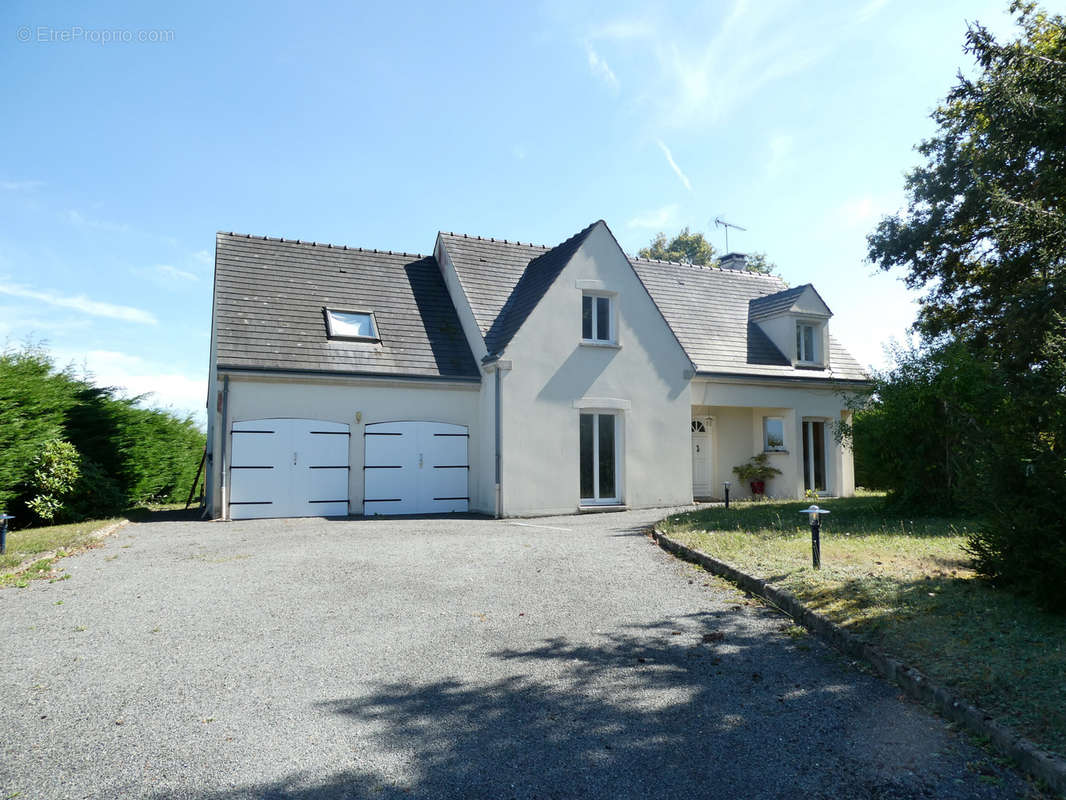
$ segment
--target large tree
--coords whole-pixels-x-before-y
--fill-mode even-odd
[[[1066,291],[1062,284],[1066,263],[1066,32],[1061,16],[1050,17],[1031,4],[1013,3],[1011,8],[1023,33],[1019,39],[1002,45],[980,23],[970,26],[965,50],[974,56],[980,71],[974,79],[959,77],[959,82],[933,115],[940,133],[917,147],[926,163],[911,172],[906,181],[909,203],[906,212],[883,220],[869,239],[871,259],[885,269],[904,268],[908,285],[925,290],[917,328],[928,338],[961,334],[998,357],[1011,372],[1022,373],[1043,363],[1049,334],[1060,331],[1066,307]]]
[[[928,374],[941,375],[948,347],[979,363],[994,399],[962,424],[955,463],[964,463],[973,480],[970,506],[987,513],[987,522],[969,541],[979,567],[989,577],[1038,592],[1047,603],[1066,608],[1066,347],[1066,26],[1061,16],[1049,16],[1032,3],[1011,3],[1021,33],[1016,40],[1000,43],[980,23],[970,26],[965,47],[978,67],[973,77],[962,76],[933,117],[939,132],[917,148],[925,162],[907,176],[907,210],[883,220],[869,239],[869,257],[883,269],[903,269],[908,286],[925,291],[916,328],[923,336]],[[940,407],[961,407],[959,386],[952,380],[927,383],[938,394]],[[888,434],[909,442],[917,433],[908,428]],[[894,396],[886,383],[881,392],[882,411]],[[926,465],[913,463],[911,474]],[[907,374],[915,374],[913,357]]]
[[[668,239],[664,232],[658,233],[648,246],[638,250],[638,256],[644,258],[712,266],[718,263],[717,251],[701,232],[692,232],[685,226],[678,234]],[[764,253],[755,253],[747,256],[745,270],[752,272],[768,274],[776,272],[776,265],[768,260]]]

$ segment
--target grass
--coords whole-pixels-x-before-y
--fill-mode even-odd
[[[809,502],[736,503],[728,512],[721,506],[669,517],[660,528],[678,540],[793,593],[809,607],[848,629],[859,632],[938,682],[949,687],[1048,750],[1066,757],[1066,618],[1042,611],[1028,600],[997,589],[976,576],[963,546],[977,521],[945,517],[908,517],[886,512],[882,495],[827,500],[822,504],[832,512],[822,520],[820,571],[811,567],[811,536],[806,517],[799,513]]]
[[[121,521],[121,517],[60,525],[30,528],[8,532],[6,553],[0,556],[0,587],[12,586],[25,587],[34,579],[64,580],[69,574],[61,574],[56,564],[59,559],[97,545],[99,540],[96,535],[101,529]],[[26,568],[15,572],[18,567],[36,556],[41,556]]]

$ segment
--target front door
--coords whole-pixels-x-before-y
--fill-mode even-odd
[[[711,435],[710,428],[705,420],[696,419],[691,421],[692,441],[692,458],[693,492],[694,497],[711,497],[712,489],[711,458]]]

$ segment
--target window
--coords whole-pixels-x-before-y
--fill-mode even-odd
[[[612,298],[608,296],[588,294],[583,294],[582,299],[582,340],[589,342],[597,342],[610,343],[614,342],[612,303]]]
[[[804,485],[805,489],[822,492],[827,490],[826,475],[826,431],[824,421],[805,420],[802,424],[803,444]]]
[[[373,341],[379,341],[375,320],[372,312],[351,311],[343,311],[325,308],[324,310],[327,324],[327,334],[329,338],[334,339]]]
[[[820,362],[817,345],[819,337],[819,327],[813,324],[798,322],[796,328],[796,359],[801,362],[816,363]]]
[[[783,419],[779,417],[766,417],[764,420],[764,449],[767,451],[785,451],[784,438],[784,428]]]
[[[617,434],[616,415],[606,414],[582,413],[579,420],[580,490],[580,499],[582,504],[612,504],[619,502],[617,483],[616,434]]]

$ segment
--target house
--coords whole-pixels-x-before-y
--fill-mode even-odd
[[[839,497],[854,493],[852,453],[833,438],[833,425],[848,415],[844,394],[867,385],[865,372],[829,333],[830,309],[811,285],[788,288],[779,278],[743,271],[743,256],[729,255],[715,268],[628,258],[605,223],[599,220],[555,248],[441,232],[429,256],[224,233],[217,235],[210,366],[208,507],[214,516],[228,518],[478,512],[503,516],[562,514],[585,510],[670,506],[722,495],[722,482],[733,481],[733,497],[747,496],[731,468],[764,451],[781,473],[766,485],[770,496],[799,497],[808,489]]]

